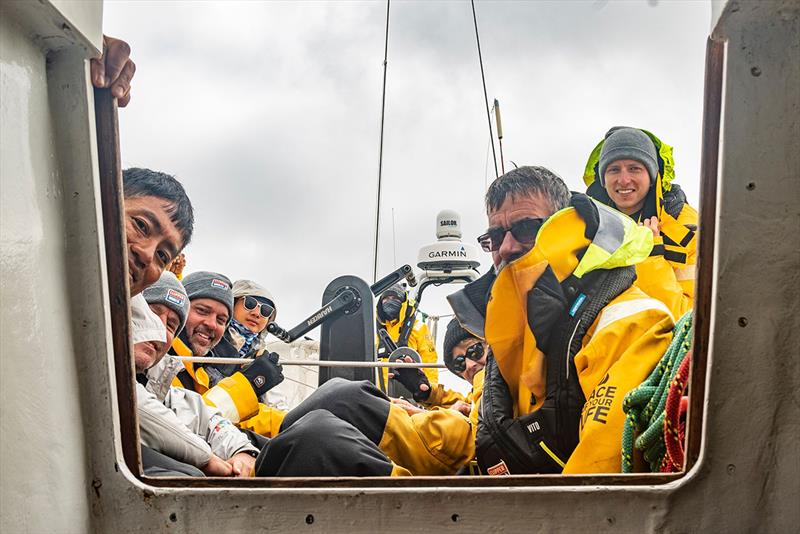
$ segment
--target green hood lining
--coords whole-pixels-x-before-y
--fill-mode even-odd
[[[656,147],[659,161],[659,168],[664,170],[661,179],[661,185],[664,192],[669,191],[675,176],[673,153],[673,147],[663,142],[657,136],[646,130],[642,129],[640,130],[650,137]],[[605,138],[595,146],[590,155],[584,170],[583,181],[588,188],[597,178],[596,170],[599,162],[601,151],[605,141]]]

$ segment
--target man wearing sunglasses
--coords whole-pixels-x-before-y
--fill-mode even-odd
[[[571,194],[560,177],[543,167],[520,167],[498,178],[489,188],[485,197],[490,229],[478,239],[486,251],[491,251],[496,274],[486,308],[485,336],[493,351],[486,364],[476,443],[478,462],[483,472],[490,474],[564,473],[608,473],[621,471],[620,437],[625,416],[621,407],[625,394],[645,380],[669,346],[674,321],[665,305],[634,286],[635,265],[648,257],[653,246],[653,233],[624,215],[581,194]]]
[[[477,428],[477,409],[476,405],[480,400],[483,384],[483,371],[486,365],[487,358],[491,353],[487,343],[463,328],[459,322],[458,318],[454,318],[448,323],[443,344],[443,359],[446,366],[453,374],[470,383],[473,389],[463,401],[471,408],[467,412]],[[442,395],[442,404],[446,404],[448,399],[448,390],[443,390]],[[434,397],[442,389],[441,386],[430,396]],[[450,406],[457,409],[460,405],[457,401]],[[449,392],[451,399],[459,395],[454,392]]]
[[[283,381],[282,369],[279,363],[277,354],[265,352],[256,357],[245,369],[237,364],[196,364],[185,361],[184,368],[174,378],[173,385],[201,393],[207,403],[220,409],[224,416],[242,428],[247,428],[261,435],[270,436],[277,432],[283,415],[280,410],[273,411],[258,401],[269,390]],[[191,303],[185,329],[175,339],[170,350],[171,354],[183,356],[239,357],[239,350],[226,337],[226,332],[234,313],[234,296],[230,280],[220,273],[201,271],[187,275],[182,282]]]
[[[277,312],[273,296],[266,288],[251,280],[236,280],[232,288],[234,300],[233,315],[223,340],[238,351],[238,357],[258,359],[266,356],[271,357],[266,350],[267,325],[275,320]],[[215,404],[229,407],[225,414],[237,421],[240,428],[249,430],[266,437],[276,436],[286,412],[276,406],[275,390],[271,389],[257,398],[251,394],[252,389],[244,388],[225,389],[226,385],[242,379],[243,375],[234,373],[232,377],[206,394],[207,399],[216,399]]]

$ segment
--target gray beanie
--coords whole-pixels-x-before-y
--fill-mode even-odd
[[[229,278],[221,274],[207,271],[198,271],[185,276],[182,281],[184,287],[190,300],[205,298],[213,299],[220,302],[226,306],[229,314],[229,318],[233,316],[234,299],[232,289],[232,284]]]
[[[599,165],[599,179],[601,184],[605,186],[604,177],[607,166],[617,160],[629,159],[641,162],[649,173],[651,187],[655,182],[658,171],[658,165],[656,148],[650,137],[641,130],[628,127],[614,127],[608,131],[600,154]]]
[[[148,304],[162,304],[166,306],[177,313],[180,321],[180,326],[175,333],[176,337],[185,326],[190,305],[188,296],[183,286],[173,273],[165,271],[155,283],[148,287],[143,292],[143,296]]]
[[[466,339],[475,337],[461,326],[457,318],[453,318],[448,324],[446,330],[443,345],[443,361],[448,369],[455,373],[452,368],[453,356],[452,354],[455,347],[464,340]]]

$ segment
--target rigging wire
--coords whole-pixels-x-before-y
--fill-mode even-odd
[[[390,8],[390,0],[387,0],[386,12],[385,43],[383,67],[383,78],[380,131],[379,158],[376,210],[375,233],[373,263],[373,283],[377,281],[378,277],[377,273],[378,267],[378,252],[380,221],[381,191],[384,130],[386,91],[386,85],[388,61],[389,12]]]
[[[478,28],[474,0],[471,0],[471,5],[475,30],[478,54],[481,73],[487,118],[490,136],[489,137],[491,144],[495,170],[495,174],[496,178],[499,177],[496,154],[493,139],[494,141],[494,135],[492,127],[491,114],[489,106],[486,86],[484,69],[480,44]]]

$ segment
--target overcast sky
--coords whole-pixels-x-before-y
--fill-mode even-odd
[[[130,42],[137,67],[131,103],[120,115],[123,166],[143,166],[175,174],[184,185],[196,210],[194,241],[186,248],[187,272],[214,269],[233,279],[250,278],[272,290],[279,310],[278,323],[291,328],[320,306],[323,288],[339,274],[354,274],[371,282],[376,198],[386,2],[143,2],[105,2],[104,32]],[[705,45],[712,10],[709,1],[475,2],[489,99],[501,101],[505,165],[541,164],[557,172],[573,190],[584,190],[581,176],[588,154],[611,125],[646,127],[675,148],[677,179],[697,206]],[[494,175],[470,2],[395,2],[390,13],[379,271],[383,275],[406,262],[416,266],[418,248],[434,240],[435,215],[445,207],[460,212],[465,240],[471,244],[487,225],[481,197]],[[444,297],[458,286],[427,289],[421,308],[432,315],[450,313]],[[441,320],[438,350],[447,319]],[[491,264],[486,253],[481,273]]]

